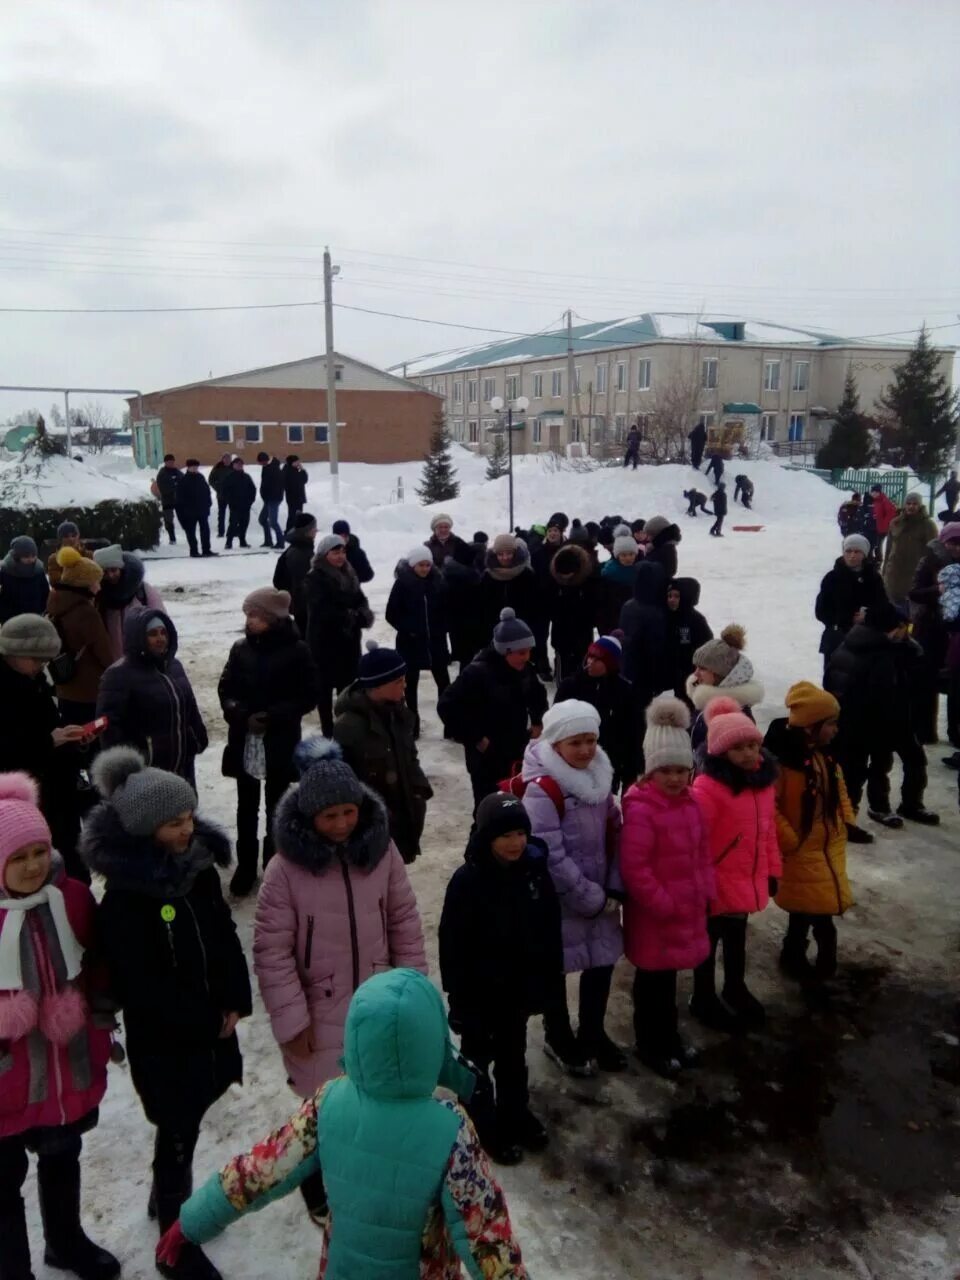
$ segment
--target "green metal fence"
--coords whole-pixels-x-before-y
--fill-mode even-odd
[[[801,470],[815,475],[839,489],[851,492],[855,491],[866,493],[875,485],[879,485],[885,494],[899,507],[903,504],[908,488],[908,473],[901,471],[885,471],[862,469],[839,469],[829,470],[818,468],[814,464],[792,463],[787,465],[786,469]],[[934,487],[931,483],[931,500]],[[925,484],[929,478],[923,477]]]

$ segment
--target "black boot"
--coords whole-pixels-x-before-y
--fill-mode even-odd
[[[230,893],[236,897],[245,897],[250,893],[256,883],[259,854],[259,841],[254,837],[252,844],[245,841],[237,840],[237,866],[230,883]]]
[[[923,805],[909,806],[902,804],[898,808],[897,812],[900,817],[924,825],[940,825],[940,815],[927,809]]]
[[[0,1212],[0,1280],[34,1280],[31,1265],[29,1242],[22,1198],[16,1196],[17,1203],[11,1203]]]
[[[198,1245],[185,1241],[175,1264],[156,1262],[156,1269],[162,1276],[178,1280],[223,1280],[221,1274],[206,1256]],[[178,1218],[183,1199],[180,1195],[175,1196],[161,1195],[157,1200],[159,1222],[161,1234],[165,1233]]]
[[[38,1191],[46,1245],[44,1259],[46,1265],[55,1269],[71,1272],[82,1280],[112,1280],[120,1275],[120,1263],[115,1257],[89,1240],[80,1223],[80,1180],[79,1151],[53,1155],[40,1155],[37,1167]]]
[[[733,1034],[741,1028],[739,1022],[731,1010],[726,1007],[716,993],[715,980],[717,926],[711,924],[711,953],[694,971],[694,991],[689,1003],[690,1014],[704,1026],[710,1029]]]

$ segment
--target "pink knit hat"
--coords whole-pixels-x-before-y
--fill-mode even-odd
[[[708,727],[707,736],[707,750],[709,755],[718,756],[739,745],[752,741],[761,743],[764,737],[756,724],[744,713],[740,705],[730,697],[720,696],[709,700],[703,714]]]
[[[37,805],[38,797],[38,786],[30,776],[22,772],[0,773],[0,892],[3,888],[5,868],[10,856],[25,845],[40,842],[52,845],[51,831]]]

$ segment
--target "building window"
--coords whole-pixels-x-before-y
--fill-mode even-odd
[[[456,406],[462,404],[463,400],[463,384],[461,380],[453,383],[453,402]]]
[[[805,418],[804,414],[795,413],[790,415],[789,421],[788,436],[788,441],[802,441],[804,437]]]
[[[558,398],[562,396],[562,388],[563,378],[562,371],[558,370],[554,370],[551,374],[551,393],[553,398]]]
[[[476,379],[467,381],[468,401],[471,405],[477,403],[477,397],[478,383]]]
[[[435,392],[445,398],[446,396],[446,380],[442,378],[434,380],[433,388]]]
[[[636,418],[636,423],[642,439],[646,440],[649,423],[650,414],[638,414]]]
[[[637,390],[642,391],[650,390],[651,385],[651,359],[639,359],[638,364]]]
[[[618,413],[615,417],[615,442],[619,444],[625,442],[626,432],[626,415]]]
[[[335,382],[341,382],[343,377],[343,370],[342,366],[335,366],[334,373],[334,378]]]
[[[464,421],[461,419],[456,419],[453,423],[453,437],[455,441],[460,442],[464,441]]]
[[[287,424],[286,429],[286,435],[287,443],[292,444],[302,444],[304,441],[304,429],[302,424]]]
[[[616,392],[624,392],[627,388],[627,377],[626,364],[623,362],[617,362],[616,366],[615,381]]]
[[[468,425],[469,443],[474,444],[478,442],[479,436],[479,423],[476,419],[468,421]]]
[[[595,389],[598,394],[604,394],[606,391],[607,375],[607,366],[604,364],[597,364],[596,368]]]
[[[325,423],[321,424],[315,424],[314,429],[314,442],[317,444],[329,444],[329,438],[328,424]]]
[[[698,424],[708,429],[714,425],[716,415],[712,412],[705,412],[698,415]]]
[[[799,361],[794,364],[792,388],[794,392],[800,392],[807,391],[809,387],[809,379],[810,365],[809,361]]]
[[[764,370],[764,390],[769,391],[776,392],[780,390],[781,369],[781,360],[765,361]]]
[[[542,444],[542,421],[539,417],[535,417],[532,421],[532,444]]]
[[[580,366],[576,366],[574,370],[574,391],[579,394],[581,390],[581,370]]]
[[[484,402],[489,404],[496,393],[496,381],[495,377],[485,377],[483,380],[482,397]]]
[[[579,442],[581,439],[581,427],[580,418],[574,417],[571,421],[571,427],[570,438],[572,442]]]
[[[760,428],[760,440],[770,442],[775,440],[776,437],[777,413],[765,413],[761,415]]]
[[[233,430],[232,425],[228,424],[214,425],[215,441],[219,443],[232,443],[233,439]]]
[[[261,424],[245,424],[243,430],[244,433],[243,438],[246,443],[253,443],[258,444],[262,442],[262,428]]]
[[[505,384],[506,388],[506,393],[505,397],[507,401],[512,401],[517,399],[519,395],[519,375],[507,375]]]
[[[713,390],[717,388],[718,384],[718,358],[707,358],[702,361],[701,384],[702,389],[709,390]]]
[[[533,375],[533,397],[537,399],[543,399],[543,373],[537,373]]]

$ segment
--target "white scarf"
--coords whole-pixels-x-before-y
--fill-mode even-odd
[[[23,990],[20,939],[26,912],[34,907],[45,904],[49,906],[66,970],[67,981],[76,978],[81,970],[84,949],[75,936],[69,921],[62,891],[54,885],[48,884],[35,893],[24,897],[0,899],[0,909],[7,912],[0,934],[0,990],[13,991]]]
[[[606,801],[611,792],[613,776],[612,764],[603,749],[598,746],[594,758],[585,769],[578,769],[568,764],[553,748],[552,744],[544,743],[544,747],[538,754],[541,771],[554,778],[565,794],[571,795],[583,804],[596,805]]]

